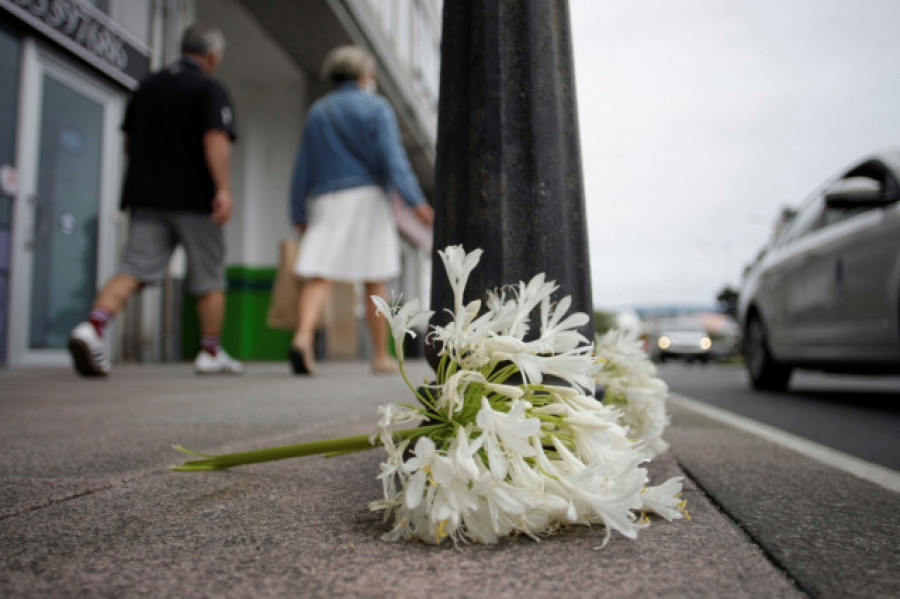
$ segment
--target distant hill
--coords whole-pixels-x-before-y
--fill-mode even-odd
[[[656,305],[633,306],[632,308],[642,320],[647,319],[654,319],[687,316],[704,313],[714,312],[719,312],[718,306],[712,304],[662,304]]]

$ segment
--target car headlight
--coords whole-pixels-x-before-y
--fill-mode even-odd
[[[658,347],[663,350],[668,348],[669,347],[671,343],[668,337],[664,336],[661,336],[658,340]]]
[[[699,342],[699,347],[703,350],[708,350],[710,349],[712,344],[710,339],[707,337],[703,337]]]

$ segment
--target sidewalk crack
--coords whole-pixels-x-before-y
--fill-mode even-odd
[[[745,525],[722,503],[702,485],[700,481],[683,462],[676,457],[675,460],[681,470],[693,483],[699,493],[723,515],[735,525],[772,566],[782,574],[795,589],[809,597],[815,596],[811,590],[803,586],[790,572],[785,564],[765,546],[761,539],[754,534],[752,530]]]
[[[0,522],[16,517],[21,516],[57,505],[108,490],[138,479],[146,478],[159,471],[159,468],[146,468],[131,473],[122,477],[97,483],[69,493],[53,496],[19,506],[10,510],[0,511]]]

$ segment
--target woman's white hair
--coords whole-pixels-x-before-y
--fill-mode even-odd
[[[355,81],[368,72],[375,73],[375,62],[373,57],[367,52],[357,46],[348,45],[337,47],[330,51],[324,60],[321,72],[321,79],[337,84],[346,81]]]

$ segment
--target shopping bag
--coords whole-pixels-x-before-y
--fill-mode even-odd
[[[414,214],[412,209],[408,207],[396,191],[391,193],[392,210],[398,230],[405,238],[423,251],[426,255],[430,255],[432,251],[433,237],[433,230],[431,226],[421,223]]]
[[[302,281],[293,271],[297,260],[299,243],[297,239],[285,239],[280,242],[278,266],[266,319],[267,326],[271,328],[293,331],[297,328],[298,304],[298,299]]]

